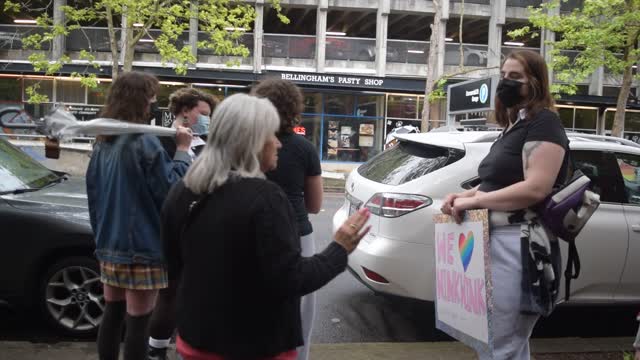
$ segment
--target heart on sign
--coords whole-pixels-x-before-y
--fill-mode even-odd
[[[470,264],[473,252],[474,246],[474,237],[473,232],[469,231],[466,237],[462,232],[459,236],[459,250],[463,267],[465,272]]]

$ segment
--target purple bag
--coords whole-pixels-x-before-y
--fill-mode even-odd
[[[543,203],[538,212],[541,221],[551,233],[569,244],[569,249],[565,274],[565,300],[569,300],[570,288],[570,280],[578,277],[580,272],[580,262],[575,242],[577,236],[598,207],[600,203],[599,195],[588,190],[591,180],[579,170],[575,170],[571,179],[559,189],[551,194]]]
[[[598,195],[588,190],[591,180],[579,170],[575,170],[571,180],[558,190],[553,193],[543,202],[543,206],[538,210],[541,220],[553,234],[562,239],[569,242],[573,241],[595,211],[598,207],[600,203]]]

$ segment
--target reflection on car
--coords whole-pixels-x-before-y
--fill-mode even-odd
[[[68,175],[50,170],[4,139],[0,138],[0,226],[2,230],[3,249],[0,253],[0,299],[12,305],[40,311],[44,319],[61,333],[73,336],[86,336],[95,334],[102,317],[104,301],[97,262],[93,255],[94,242],[89,218],[84,179],[71,179]]]

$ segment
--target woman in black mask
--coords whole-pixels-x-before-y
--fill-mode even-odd
[[[443,201],[442,212],[454,216],[458,222],[462,220],[463,211],[471,209],[490,209],[491,273],[493,287],[493,310],[490,321],[493,338],[493,354],[479,354],[480,358],[507,359],[530,359],[529,338],[540,314],[530,311],[524,301],[522,285],[524,279],[523,262],[529,254],[522,252],[523,241],[521,237],[521,224],[525,223],[523,210],[536,207],[566,178],[568,158],[568,139],[554,106],[554,102],[550,92],[547,66],[540,54],[530,51],[517,51],[508,55],[501,69],[501,80],[497,88],[496,99],[495,119],[504,130],[480,165],[478,171],[481,182],[477,188],[449,195]],[[560,279],[560,273],[556,272],[556,279]]]

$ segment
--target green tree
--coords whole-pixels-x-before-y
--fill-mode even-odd
[[[625,111],[634,77],[633,68],[640,60],[640,50],[638,46],[640,39],[640,0],[585,0],[583,6],[574,9],[569,13],[559,13],[560,0],[554,0],[537,7],[531,7],[529,20],[533,27],[539,29],[546,28],[557,33],[559,39],[554,42],[550,42],[552,58],[551,66],[560,84],[554,84],[551,90],[557,93],[575,94],[577,83],[585,80],[602,65],[618,76],[622,75],[622,84],[618,98],[612,132],[613,136],[621,137],[624,121]],[[530,32],[530,27],[524,27],[508,33],[512,37],[517,38]],[[575,50],[579,51],[578,55],[573,59],[562,51]]]
[[[177,74],[185,74],[189,65],[196,63],[197,59],[190,46],[178,41],[179,36],[189,30],[192,19],[197,19],[199,29],[207,34],[206,39],[198,41],[197,47],[201,49],[210,49],[219,55],[241,56],[245,57],[249,55],[249,49],[239,41],[245,31],[250,31],[256,15],[255,9],[252,4],[236,0],[72,0],[65,1],[56,0],[43,7],[31,10],[41,31],[30,35],[22,39],[25,48],[35,50],[28,58],[36,71],[41,71],[48,75],[53,75],[59,72],[63,66],[72,60],[68,54],[55,55],[50,51],[42,51],[44,43],[52,44],[57,36],[68,36],[71,31],[81,31],[89,42],[89,49],[80,52],[79,59],[87,61],[90,66],[99,67],[95,61],[96,57],[89,39],[83,28],[89,24],[107,24],[112,64],[112,78],[116,78],[120,70],[119,62],[123,71],[131,71],[136,46],[141,40],[150,41],[149,29],[160,29],[159,35],[153,39],[153,45],[160,55],[163,64],[171,63]],[[8,13],[16,13],[29,11],[32,0],[5,0],[4,11]],[[79,77],[84,86],[91,88],[97,86],[96,74],[86,71],[82,73],[73,73],[71,77]],[[62,14],[59,18],[51,17],[46,9],[60,1]],[[279,19],[284,23],[290,22],[281,12],[280,0],[270,0],[271,6],[277,11]],[[46,101],[35,87],[27,90],[32,102]]]

